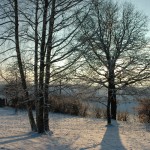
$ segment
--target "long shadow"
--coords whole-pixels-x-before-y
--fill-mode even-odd
[[[40,136],[40,134],[34,133],[30,133],[26,134],[13,136],[9,136],[1,138],[2,140],[3,138],[3,141],[0,141],[0,145],[3,144],[7,144],[20,141],[31,139],[36,138]],[[5,138],[7,140],[4,140]]]
[[[30,144],[25,147],[28,149],[28,147],[34,145],[34,143],[34,141],[32,144],[32,139],[35,139],[36,141],[36,138],[40,137],[41,139],[39,142],[41,142],[41,145],[35,145],[36,147],[34,148],[40,149],[41,147],[37,147],[40,146],[42,146],[42,147],[42,149],[47,150],[53,150],[58,149],[71,150],[70,145],[72,144],[61,144],[61,140],[59,137],[58,139],[52,136],[47,136],[45,140],[45,137],[42,142],[42,135],[43,134],[41,134],[30,132],[30,133],[19,135],[13,136],[9,136],[2,138],[0,138],[4,140],[0,141],[0,149],[5,149],[6,146],[14,143],[18,145],[18,141],[19,142],[23,141],[21,142],[27,141],[27,145],[28,143]],[[46,136],[45,134],[44,136]],[[22,148],[24,148],[23,146]],[[43,145],[42,144],[43,142]]]
[[[123,145],[120,138],[119,133],[119,123],[118,125],[117,121],[111,121],[113,122],[112,124],[114,125],[110,125],[106,126],[107,129],[100,144],[98,144],[91,146],[79,149],[82,150],[92,150],[94,148],[102,150],[126,150],[126,149]]]
[[[106,125],[107,129],[102,140],[100,144],[100,150],[111,150],[109,149],[114,150],[126,150],[126,149],[123,145],[120,138],[119,133],[119,123],[118,125],[117,121],[113,121],[113,125],[107,126]]]
[[[23,143],[23,145],[27,143],[27,147],[31,146],[30,145],[34,145],[35,149],[40,149],[39,147],[38,147],[40,141],[42,146],[43,145],[44,148],[41,148],[41,149],[48,150],[62,149],[63,150],[70,150],[72,149],[71,146],[75,141],[73,139],[73,142],[66,142],[65,137],[56,137],[52,136],[44,135],[45,138],[44,138],[39,134],[31,132],[29,133],[27,133],[19,135],[15,135],[15,134],[10,136],[6,136],[0,137],[0,149],[3,148],[3,149],[9,145],[16,145],[20,146],[21,144],[19,143]],[[51,126],[50,124],[50,128],[56,128],[60,126],[60,130],[61,128],[61,120],[66,119],[72,118],[73,117],[70,115],[66,115],[54,113],[50,113],[49,115],[52,120],[53,120]],[[0,109],[0,111],[2,111],[1,115],[2,114],[4,114],[4,117],[9,117],[13,115],[14,116],[13,120],[16,117],[18,121],[20,118],[20,117],[26,117],[26,111],[24,110],[19,110],[17,115],[15,114],[14,113],[14,109],[9,110],[9,108]],[[28,123],[25,122],[25,126],[27,124],[28,126]],[[3,126],[6,124],[2,124]],[[76,117],[77,116],[72,116],[74,117]],[[7,123],[7,120],[6,122],[3,123]],[[34,143],[35,140],[35,145]],[[56,121],[56,125],[55,123]],[[76,138],[75,140],[77,140]],[[37,142],[38,140],[39,142]],[[8,121],[8,118],[7,119]],[[23,118],[21,119],[22,120]],[[5,122],[5,119],[4,120]],[[29,145],[28,144],[29,142]]]
[[[19,138],[27,136],[27,134],[24,134],[20,135],[15,135],[3,137],[0,137],[0,139],[8,139],[11,138],[9,139],[15,138]],[[1,145],[1,141],[0,143]]]

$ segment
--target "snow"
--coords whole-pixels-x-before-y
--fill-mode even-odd
[[[145,124],[141,124],[137,122],[121,122],[113,121],[111,126],[106,126],[106,120],[90,118],[86,118],[78,117],[67,115],[51,113],[49,114],[50,122],[49,121],[50,128],[53,132],[53,135],[51,137],[48,133],[43,135],[31,132],[26,111],[19,111],[18,115],[14,114],[14,109],[6,107],[7,108],[0,108],[0,150],[150,150],[150,133],[147,126]]]

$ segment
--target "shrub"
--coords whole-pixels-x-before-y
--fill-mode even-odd
[[[50,97],[49,100],[50,107],[50,111],[58,113],[62,113],[69,114],[73,115],[86,117],[87,115],[88,106],[81,101],[74,98],[75,97],[69,96],[59,96],[55,95],[54,97],[54,95]]]
[[[19,109],[26,109],[26,106],[27,102],[24,102],[26,101],[22,98],[15,98],[17,97],[13,98],[10,100],[9,99],[8,106]],[[32,109],[35,109],[35,101],[34,100],[30,101],[32,102],[31,105],[32,105]]]
[[[99,108],[97,108],[93,111],[95,111],[95,117],[97,118],[101,118],[106,119],[107,117],[107,113],[105,109]]]
[[[107,113],[106,109],[98,108],[96,108],[95,111],[95,117],[97,118],[101,118],[106,119],[107,117]],[[128,112],[118,112],[117,115],[117,120],[120,121],[127,121],[129,116]]]
[[[120,121],[127,121],[129,116],[128,112],[118,112],[117,115],[117,120]]]
[[[137,108],[139,120],[141,123],[150,123],[150,99],[143,99],[139,100],[139,106]]]

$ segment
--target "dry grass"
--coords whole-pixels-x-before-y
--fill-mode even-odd
[[[97,108],[93,111],[95,111],[95,116],[93,117],[100,118],[106,119],[107,118],[107,114],[106,109],[98,108]]]
[[[117,115],[117,120],[120,121],[127,121],[129,117],[129,116],[128,112],[118,112]]]
[[[68,96],[70,97],[64,96],[58,96],[54,95],[56,96],[52,96],[49,98],[50,106],[50,111],[60,113],[64,113],[73,115],[86,117],[87,115],[88,106],[84,103],[82,101],[78,100],[74,97]]]
[[[106,109],[102,108],[91,108],[90,105],[89,105],[81,100],[81,99],[76,96],[71,96],[55,95],[51,95],[49,98],[49,107],[51,112],[67,114],[78,116],[86,117],[99,118],[105,119],[107,118],[107,114]],[[118,112],[117,115],[117,120],[122,121],[127,121],[129,114],[126,112]],[[24,104],[19,104],[18,106],[17,104],[17,108],[24,109],[22,108],[26,108]],[[16,107],[16,105],[15,101],[12,100],[11,107]],[[140,114],[139,116],[144,120],[145,119],[142,115],[144,114],[141,114],[141,109],[138,110]],[[34,103],[33,105],[33,110],[34,108]],[[150,103],[149,101],[149,105],[150,107]]]
[[[139,122],[140,121],[142,123],[150,123],[150,99],[143,99],[139,100],[139,105],[136,110],[138,111]]]
[[[78,116],[87,117],[100,118],[105,119],[107,118],[107,114],[106,109],[102,108],[96,108],[92,110],[91,110],[90,106],[85,103],[81,100],[79,100],[75,97],[71,96],[62,96],[54,95],[49,98],[50,106],[50,111],[58,113],[62,113],[74,115]],[[122,121],[127,121],[129,114],[126,112],[118,112],[117,115],[117,120]],[[89,113],[89,111],[92,111],[92,113]]]

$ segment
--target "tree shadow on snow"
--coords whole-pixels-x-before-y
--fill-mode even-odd
[[[0,145],[3,144],[7,144],[16,142],[21,141],[28,140],[29,139],[36,138],[40,136],[40,134],[34,133],[30,132],[32,133],[30,133],[19,135],[8,136],[0,138],[1,139],[3,140],[1,142],[0,140]]]
[[[45,150],[49,150],[49,149],[53,150],[58,149],[70,150],[70,145],[64,144],[62,144],[58,141],[64,140],[59,138],[58,139],[52,136],[44,135],[32,132],[30,132],[25,134],[19,135],[8,136],[6,137],[0,138],[0,150],[2,145],[3,150],[6,146],[7,148],[7,144],[10,145],[21,145],[17,143],[19,142],[24,143],[25,141],[25,149],[26,147],[28,150],[28,147],[32,147],[33,144],[34,146],[34,138],[35,140],[35,144],[38,143],[35,148],[39,148],[39,149],[41,148],[37,146],[42,146],[41,150],[42,149]],[[36,138],[41,138],[38,142],[38,139],[36,142]],[[20,148],[24,148],[24,147],[20,147]]]
[[[119,123],[118,125],[117,121],[112,121],[113,123],[113,125],[109,125],[105,127],[107,127],[107,129],[102,140],[100,144],[100,150],[110,150],[108,149],[115,150],[126,150],[126,148],[124,147],[122,142],[120,138],[119,131]]]
[[[98,150],[98,149],[103,150],[126,150],[126,149],[123,145],[120,138],[119,133],[119,123],[118,125],[117,121],[112,121],[112,124],[114,125],[107,125],[106,128],[107,128],[102,140],[100,144],[98,144],[88,147],[79,149],[82,150],[92,150],[94,148]]]

